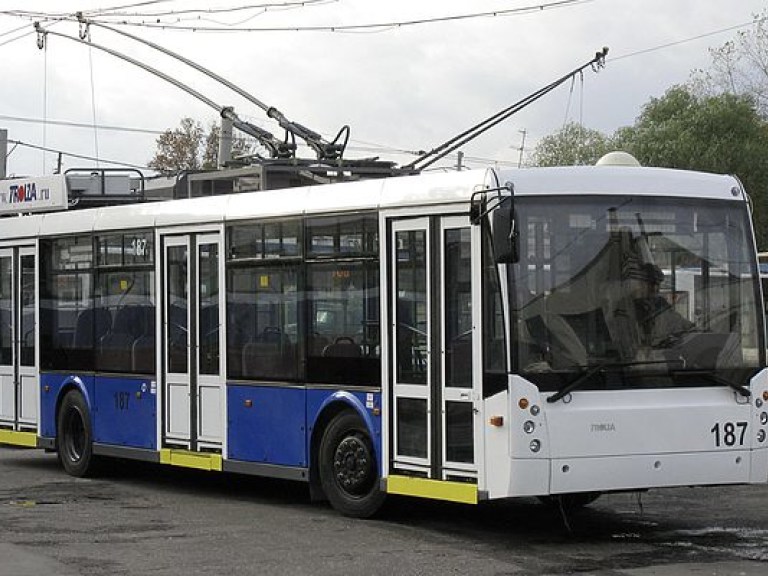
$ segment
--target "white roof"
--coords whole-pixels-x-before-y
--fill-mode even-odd
[[[51,213],[0,220],[0,240],[39,236],[56,236],[79,232],[120,230],[220,222],[293,215],[306,215],[355,210],[466,204],[474,191],[513,182],[516,195],[604,195],[608,194],[657,195],[666,197],[709,198],[744,201],[743,192],[737,180],[729,176],[663,169],[601,166],[597,167],[537,168],[500,171],[482,170],[430,174],[228,195]]]

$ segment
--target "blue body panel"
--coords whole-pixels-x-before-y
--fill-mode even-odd
[[[301,388],[273,387],[245,385],[230,385],[227,390],[228,412],[228,458],[236,460],[278,465],[307,467],[306,433],[305,390]]]
[[[315,389],[308,391],[307,402],[307,413],[310,424],[308,439],[309,443],[314,425],[319,416],[326,407],[335,402],[342,402],[355,411],[366,424],[370,432],[379,464],[381,469],[381,443],[382,439],[381,422],[381,417],[372,415],[374,409],[381,409],[381,392],[340,391]]]
[[[112,377],[97,376],[95,381],[94,404],[92,411],[92,419],[94,430],[94,441],[98,443],[138,448],[156,449],[157,429],[156,425],[157,409],[157,397],[152,391],[150,379],[136,376]]]
[[[80,390],[89,406],[93,409],[94,381],[93,375],[77,375],[57,373],[40,373],[41,397],[40,432],[41,437],[56,438],[56,412],[62,389],[69,386],[73,386]]]
[[[56,437],[56,411],[63,387],[74,386],[80,390],[90,408],[94,439],[98,443],[139,448],[156,449],[156,425],[157,403],[156,395],[151,393],[150,381],[146,378],[136,377],[109,377],[79,374],[43,373],[40,378],[42,389],[42,406],[40,422],[40,436],[51,438]]]
[[[308,467],[312,433],[316,421],[324,409],[331,404],[340,402],[357,412],[370,429],[378,459],[381,464],[381,418],[372,414],[373,408],[380,408],[380,393],[350,392],[322,389],[311,389],[229,384],[227,393],[228,407],[228,458],[234,460],[288,466]]]
[[[229,384],[227,388],[228,438],[228,451],[226,458],[239,461],[303,468],[310,467],[310,448],[315,424],[326,408],[339,403],[356,412],[370,430],[377,458],[381,467],[382,419],[373,413],[381,408],[381,392],[347,391],[290,387]],[[95,442],[109,445],[156,450],[157,396],[149,378],[128,376],[120,377],[42,373],[41,377],[42,403],[40,433],[42,437],[55,438],[56,409],[64,388],[72,385],[80,390],[90,407]]]

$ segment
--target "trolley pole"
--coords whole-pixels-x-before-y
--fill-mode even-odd
[[[8,133],[6,129],[0,129],[0,179],[6,178],[7,172],[7,167],[6,163],[7,159],[7,137]]]

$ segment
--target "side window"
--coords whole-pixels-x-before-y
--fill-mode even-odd
[[[133,231],[127,234],[97,235],[95,243],[97,249],[95,283],[94,318],[99,327],[95,343],[96,369],[107,372],[152,374],[155,370],[155,346],[154,238],[151,231]]]
[[[300,220],[252,223],[229,226],[227,233],[228,242],[227,281],[227,369],[229,377],[239,379],[296,381],[299,377],[300,332],[299,327],[299,283],[301,267],[301,253]]]
[[[499,270],[494,260],[490,236],[486,228],[483,235],[482,256],[483,278],[482,300],[483,326],[483,396],[488,397],[507,389],[506,345],[503,301],[499,276]]]
[[[360,214],[351,216],[309,218],[303,225],[301,220],[269,221],[232,225],[227,230],[227,368],[229,377],[248,380],[297,380],[301,378],[314,383],[344,383],[350,385],[378,385],[380,381],[379,294],[378,261],[378,222],[375,214]]]
[[[380,356],[379,295],[378,269],[375,263],[341,261],[308,264],[307,298],[308,318],[307,356],[307,377],[310,382],[370,385],[379,383]]]
[[[306,344],[308,381],[316,383],[343,383],[349,385],[378,385],[380,381],[380,326],[379,313],[380,291],[378,273],[378,221],[375,214],[361,214],[352,216],[319,217],[308,220],[306,225],[307,253],[307,331]]]
[[[43,266],[43,296],[40,307],[42,367],[50,369],[69,370],[94,370],[94,344],[108,331],[110,319],[97,314],[93,306],[93,246],[90,234],[41,242],[41,255]]]
[[[230,377],[242,379],[263,379],[294,380],[298,378],[298,353],[297,338],[298,314],[297,265],[276,267],[251,265],[232,267],[227,274],[227,314],[228,332],[227,357],[228,373]]]

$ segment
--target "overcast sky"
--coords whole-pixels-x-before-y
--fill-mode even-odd
[[[93,13],[99,21],[165,24],[171,27],[127,26],[120,28],[178,52],[227,78],[288,117],[332,138],[344,124],[352,128],[348,157],[378,156],[404,164],[414,158],[398,151],[428,149],[586,62],[604,45],[610,48],[606,68],[597,74],[586,71],[582,82],[567,84],[464,148],[470,166],[517,165],[524,132],[526,157],[540,138],[559,129],[567,119],[607,132],[632,124],[648,100],[689,79],[692,70],[709,66],[709,49],[734,38],[766,4],[757,0],[313,0],[273,0],[270,10],[238,10],[247,5],[265,5],[264,0],[150,1],[131,0],[67,1],[5,0],[0,6],[0,128],[8,129],[9,139],[67,152],[144,166],[152,157],[158,132],[175,126],[186,115],[207,124],[218,118],[217,112],[176,87],[110,55],[51,34],[45,50],[38,49],[31,19],[10,16],[11,9],[61,14],[126,6],[119,18]],[[261,109],[191,69],[136,42],[95,26],[90,29],[91,40],[145,62],[195,88],[217,104],[234,106],[239,115],[281,136],[280,130]],[[51,174],[57,155],[11,144],[7,173],[19,175]],[[503,14],[379,28],[344,28],[359,25],[408,22],[483,13],[508,11]],[[57,33],[78,36],[77,23],[47,21],[43,23]],[[233,11],[210,14],[179,13],[192,8],[239,8]],[[64,168],[94,166],[93,162],[64,157]],[[87,124],[90,129],[42,123],[48,121]],[[228,31],[171,29],[191,26],[224,28]],[[149,132],[125,132],[105,127],[135,128]]]

